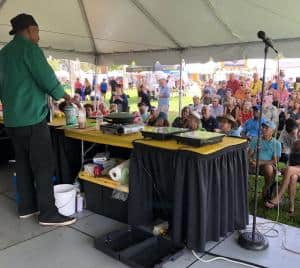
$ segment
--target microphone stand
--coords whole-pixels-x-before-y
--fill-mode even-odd
[[[259,125],[257,133],[256,156],[256,163],[255,186],[254,205],[253,220],[252,231],[247,231],[243,233],[239,236],[238,242],[240,246],[246,249],[252,250],[259,251],[266,249],[269,245],[267,238],[256,229],[257,208],[258,202],[258,187],[259,167],[259,163],[261,136],[261,131],[262,113],[263,113],[262,109],[265,90],[266,68],[266,64],[269,46],[265,43],[264,54],[264,59],[263,78],[262,82],[261,101],[261,107],[259,115]]]

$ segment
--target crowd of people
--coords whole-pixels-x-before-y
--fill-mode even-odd
[[[199,95],[193,96],[193,103],[183,108],[180,115],[172,122],[168,122],[169,102],[172,90],[168,85],[168,76],[158,77],[159,84],[158,107],[151,106],[151,96],[143,84],[138,86],[138,111],[134,112],[135,118],[135,123],[143,123],[147,125],[161,127],[168,126],[223,133],[228,136],[246,138],[249,142],[249,172],[254,174],[258,163],[260,175],[265,179],[262,195],[265,201],[266,208],[272,208],[278,205],[285,191],[289,189],[290,204],[289,213],[294,214],[294,205],[296,185],[300,171],[300,159],[297,163],[298,150],[300,156],[300,145],[296,142],[300,136],[299,128],[300,118],[300,93],[296,85],[290,85],[285,81],[283,72],[278,76],[274,76],[273,80],[266,82],[263,99],[261,104],[262,81],[257,73],[254,73],[252,79],[246,78],[242,76],[238,77],[231,72],[228,81],[221,81],[217,83],[212,79],[208,80]],[[107,83],[105,78],[99,86],[103,100],[110,86],[112,92],[110,100],[110,106],[108,110],[103,103],[99,110],[104,114],[115,112],[129,112],[128,97],[124,92],[122,86],[114,81]],[[276,164],[280,161],[286,163],[287,167],[283,172],[284,178],[278,196],[274,196],[272,189],[276,175],[279,171]],[[259,129],[261,134],[261,138],[259,160],[256,159],[256,148]],[[89,88],[86,81],[81,89],[80,97],[87,92],[83,88]],[[262,116],[261,126],[259,126],[259,116],[262,109]],[[89,115],[96,108],[89,105]]]

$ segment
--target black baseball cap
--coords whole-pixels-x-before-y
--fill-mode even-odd
[[[30,26],[38,26],[37,22],[35,20],[32,16],[28,14],[22,13],[11,19],[10,23],[11,23],[13,29],[9,32],[10,35],[14,35],[18,32],[24,30]]]

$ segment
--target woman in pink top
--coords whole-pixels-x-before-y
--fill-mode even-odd
[[[285,83],[282,79],[279,84],[279,88],[278,89],[273,91],[273,95],[274,101],[276,105],[276,106],[281,105],[287,105],[288,100],[289,96],[289,93],[285,86]]]

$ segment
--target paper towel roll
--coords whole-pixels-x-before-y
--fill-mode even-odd
[[[109,171],[109,175],[112,179],[116,181],[123,182],[127,180],[128,179],[124,177],[128,177],[129,172],[129,160],[126,160],[119,165],[114,168],[113,168]]]

